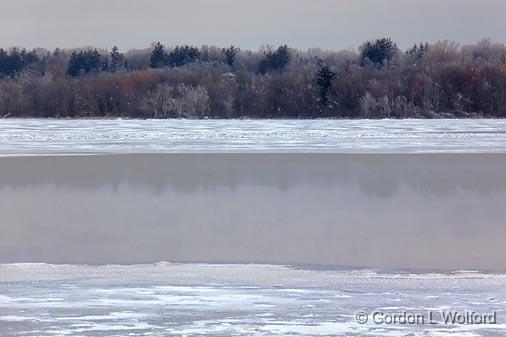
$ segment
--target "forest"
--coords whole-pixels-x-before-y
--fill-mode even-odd
[[[264,47],[255,52],[240,49],[234,46],[223,48],[208,46],[197,47],[186,45],[169,47],[157,42],[148,48],[122,52],[116,47],[106,50],[91,47],[72,50],[57,49],[52,51],[42,49],[28,50],[20,48],[0,49],[0,118],[28,117],[83,118],[348,118],[506,118],[506,46],[486,39],[472,45],[462,45],[449,41],[442,41],[430,44],[423,42],[403,51],[388,37],[365,42],[358,50],[335,51],[315,49],[301,51],[284,45],[277,47]]]

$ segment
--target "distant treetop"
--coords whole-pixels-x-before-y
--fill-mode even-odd
[[[371,63],[375,65],[385,65],[389,61],[393,59],[398,53],[398,48],[395,42],[394,42],[389,38],[383,38],[373,41],[369,41],[362,45],[360,48],[361,59],[363,64]]]
[[[150,59],[150,64],[151,68],[176,67],[180,67],[186,64],[192,63],[196,61],[201,55],[199,49],[195,47],[186,45],[184,46],[178,46],[173,50],[171,52],[167,52],[162,44],[159,41],[155,46],[151,54]]]
[[[260,72],[264,74],[270,71],[274,71],[281,70],[287,66],[290,61],[291,57],[290,53],[288,49],[287,44],[279,47],[275,50],[268,51],[265,55],[264,59],[260,62],[259,68]]]
[[[402,53],[390,38],[381,38],[364,43],[358,52],[353,50],[337,51],[314,49],[306,51],[291,49],[285,44],[269,50],[252,51],[242,50],[233,45],[228,47],[182,45],[170,47],[158,43],[147,48],[121,52],[116,46],[109,50],[90,48],[67,50],[58,48],[52,51],[42,49],[30,50],[16,48],[0,49],[0,116],[17,117],[129,117],[152,118],[414,118],[490,117],[506,119],[506,45],[485,40],[473,45],[462,45],[449,41],[431,43],[418,43]]]

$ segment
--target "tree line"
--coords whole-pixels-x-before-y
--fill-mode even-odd
[[[265,47],[256,52],[242,50],[234,46],[223,48],[206,46],[198,47],[186,45],[169,48],[159,43],[145,49],[122,52],[115,46],[110,50],[87,48],[76,50],[29,50],[16,48],[0,49],[0,117],[82,117],[105,118],[117,117],[154,118],[446,118],[486,117],[497,118],[506,117],[506,45],[484,40],[474,45],[461,46],[452,42],[418,43],[404,52],[389,37],[365,42],[358,50],[330,51],[315,49],[304,51],[292,49],[285,45],[274,48]]]

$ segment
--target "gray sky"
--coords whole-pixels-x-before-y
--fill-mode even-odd
[[[66,48],[93,45],[99,47],[110,47],[115,44],[124,49],[148,47],[153,41],[161,41],[169,45],[183,43],[217,45],[221,46],[235,44],[243,48],[256,50],[263,44],[275,45],[285,43],[293,47],[305,49],[315,47],[326,49],[341,49],[358,46],[364,41],[374,37],[391,36],[404,48],[421,41],[434,41],[448,39],[463,43],[471,43],[486,37],[498,42],[506,42],[506,0],[176,0],[3,0],[0,9],[0,45],[4,47],[13,46],[54,48],[58,46]]]

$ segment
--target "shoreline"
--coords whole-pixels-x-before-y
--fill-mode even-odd
[[[146,120],[179,120],[186,121],[193,120],[197,121],[210,120],[239,120],[251,120],[255,121],[260,120],[271,120],[275,121],[284,120],[299,120],[303,121],[320,120],[340,120],[361,121],[402,120],[482,120],[486,119],[493,120],[504,120],[506,117],[490,116],[485,116],[475,115],[477,116],[459,117],[453,117],[447,116],[422,118],[418,117],[404,117],[394,118],[390,117],[382,118],[367,118],[359,117],[355,118],[351,117],[324,117],[302,118],[297,118],[289,117],[285,118],[281,117],[277,118],[274,117],[270,118],[258,117],[260,118],[250,117],[236,117],[232,118],[214,117],[190,118],[153,118],[131,117],[124,117],[120,116],[110,117],[101,116],[93,117],[48,117],[26,116],[13,116],[1,117],[0,120],[70,120],[88,120],[92,121],[97,120],[137,120],[141,121]]]
[[[281,151],[271,150],[265,151],[251,150],[242,150],[238,151],[234,150],[226,151],[211,150],[207,151],[196,151],[136,152],[89,152],[49,153],[19,153],[15,154],[5,153],[0,153],[0,159],[17,158],[35,158],[39,157],[44,158],[53,157],[58,158],[105,157],[118,158],[130,156],[133,157],[162,157],[179,156],[183,157],[200,156],[255,156],[259,157],[264,156],[270,157],[275,156],[301,156],[344,157],[372,157],[376,158],[387,157],[441,157],[469,157],[473,156],[486,157],[501,157],[506,155],[506,151],[491,151],[487,152],[479,151],[470,151],[466,150],[450,152],[445,151],[431,152],[424,151],[416,152],[380,152],[376,151],[366,152],[340,152],[329,150],[314,151],[305,150],[295,151],[291,150]]]
[[[231,268],[266,268],[283,269],[291,271],[331,273],[342,274],[357,274],[366,277],[373,273],[377,277],[388,277],[396,275],[404,278],[430,276],[435,276],[449,278],[477,278],[491,276],[506,277],[506,270],[463,270],[441,269],[394,268],[382,268],[359,266],[326,265],[312,264],[267,263],[257,262],[221,262],[217,261],[201,262],[195,261],[191,262],[179,261],[158,261],[132,264],[82,264],[31,262],[12,262],[0,263],[0,268],[14,268],[21,269],[40,268],[67,269],[71,268],[90,269],[110,269],[163,268],[167,269],[174,268],[183,268],[187,267],[224,269]]]

